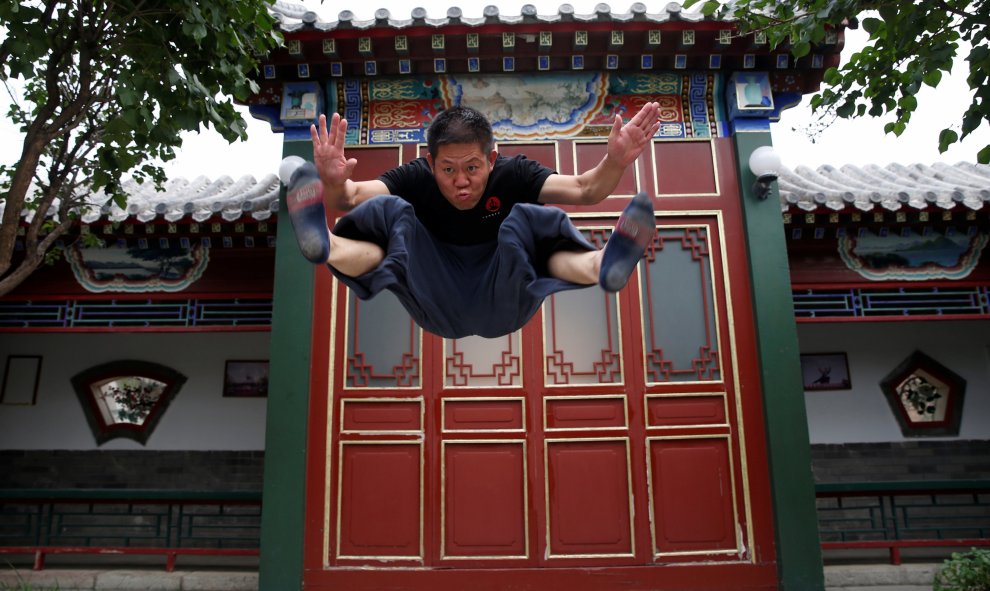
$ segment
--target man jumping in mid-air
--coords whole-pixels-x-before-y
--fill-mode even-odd
[[[496,153],[491,123],[477,110],[457,105],[438,114],[427,131],[428,155],[388,171],[375,180],[355,182],[351,178],[357,159],[345,157],[344,142],[348,122],[334,112],[328,127],[325,114],[311,128],[315,167],[287,159],[280,174],[288,187],[288,212],[303,254],[313,263],[324,264],[361,299],[368,299],[384,289],[392,291],[420,326],[445,338],[504,336],[523,326],[551,293],[599,283],[608,292],[623,288],[656,230],[651,198],[642,193],[635,196],[623,212],[604,249],[599,250],[587,241],[560,209],[542,204],[593,205],[605,199],[616,187],[624,171],[642,153],[658,129],[659,104],[648,103],[625,125],[617,115],[609,135],[606,156],[593,168],[579,175],[561,175],[524,156],[504,157]],[[330,231],[326,226],[325,206],[347,212]]]

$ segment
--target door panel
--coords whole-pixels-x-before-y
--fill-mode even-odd
[[[546,441],[548,546],[547,558],[566,557],[621,557],[634,555],[629,452],[628,439],[601,440],[557,439]]]
[[[623,374],[618,301],[616,296],[597,289],[587,289],[554,294],[547,299],[543,308],[544,326],[544,364],[545,382],[546,386],[601,384],[622,384]]]
[[[443,371],[445,388],[475,388],[486,387],[499,388],[520,387],[522,383],[521,332],[518,331],[504,337],[489,339],[474,336],[457,339],[444,339]]]
[[[555,293],[525,328],[500,338],[443,339],[417,328],[390,293],[362,302],[335,280],[321,283],[317,312],[332,317],[327,356],[316,365],[326,373],[311,396],[308,545],[306,589],[434,589],[438,588],[613,589],[631,585],[649,589],[774,588],[776,573],[760,404],[746,272],[734,175],[729,143],[683,142],[653,144],[654,159],[670,165],[669,151],[687,150],[699,173],[695,179],[657,182],[654,160],[644,156],[627,188],[660,188],[656,235],[628,286],[616,295],[595,288]],[[568,165],[597,157],[599,143],[577,141],[506,146],[503,152],[529,150]],[[574,218],[590,242],[606,244],[615,214]]]
[[[654,537],[655,541],[654,552],[658,556],[692,553],[734,552],[739,548],[734,523],[734,490],[729,462],[728,437],[702,437],[693,438],[649,438],[651,503],[653,509]]]
[[[643,315],[642,327],[645,339],[647,383],[652,384],[675,382],[720,381],[721,373],[717,322],[708,227],[688,227],[666,226],[659,230],[652,250],[640,266],[641,279],[640,292]]]
[[[422,558],[422,472],[421,467],[422,445],[416,442],[382,442],[368,443],[346,442],[340,446],[340,507],[338,513],[338,558],[351,558],[375,560]]]
[[[528,554],[528,527],[525,441],[504,442],[500,441],[467,441],[443,441],[442,513],[444,520],[442,548],[444,559],[464,558],[526,558]]]

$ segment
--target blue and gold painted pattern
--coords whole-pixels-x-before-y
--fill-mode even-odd
[[[607,135],[615,116],[628,120],[646,101],[655,101],[661,104],[661,126],[656,137],[665,139],[725,137],[728,127],[720,98],[722,94],[722,75],[714,72],[684,72],[630,73],[589,71],[517,75],[438,75],[413,78],[345,79],[328,81],[327,88],[330,111],[341,112],[349,123],[346,141],[351,144],[425,143],[427,127],[438,112],[453,105],[462,104],[477,108],[491,119],[497,140],[557,139]]]

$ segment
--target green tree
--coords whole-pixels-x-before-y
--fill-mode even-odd
[[[164,172],[154,162],[171,160],[181,143],[180,133],[211,126],[229,141],[246,138],[246,125],[233,104],[259,90],[252,77],[257,68],[257,55],[265,55],[280,42],[267,0],[0,0],[0,80],[14,101],[7,115],[23,131],[23,147],[17,163],[0,163],[0,198],[4,207],[0,232],[0,295],[8,294],[52,254],[55,241],[70,233],[89,197],[99,189],[123,205],[122,178],[127,175],[139,182],[164,182]],[[23,215],[32,210],[35,215],[24,231],[25,250],[15,256],[15,243]]]
[[[772,47],[786,44],[797,59],[808,55],[813,45],[822,42],[828,30],[860,23],[869,36],[866,46],[837,68],[831,68],[823,75],[827,87],[811,98],[811,106],[819,114],[828,113],[845,119],[867,115],[886,118],[885,131],[899,136],[905,129],[918,105],[917,93],[923,86],[938,87],[944,73],[949,73],[955,60],[964,58],[968,63],[967,83],[973,94],[970,105],[960,117],[959,123],[942,130],[938,138],[940,153],[990,120],[990,36],[990,0],[794,0],[739,0],[728,2],[713,0],[686,0],[685,6],[700,4],[703,13],[737,21],[742,33],[765,31]],[[977,161],[990,164],[990,144],[978,151]]]

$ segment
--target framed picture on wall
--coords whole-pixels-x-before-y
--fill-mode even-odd
[[[269,360],[228,360],[225,367],[223,391],[223,397],[263,397],[267,396],[269,376]]]
[[[847,357],[843,351],[838,353],[826,353],[804,354],[800,356],[803,385],[806,391],[834,390],[851,389]]]
[[[30,355],[9,355],[6,360],[3,377],[2,386],[0,386],[0,404],[7,405],[36,405],[38,390],[38,385],[41,375],[41,367],[42,357]]]

